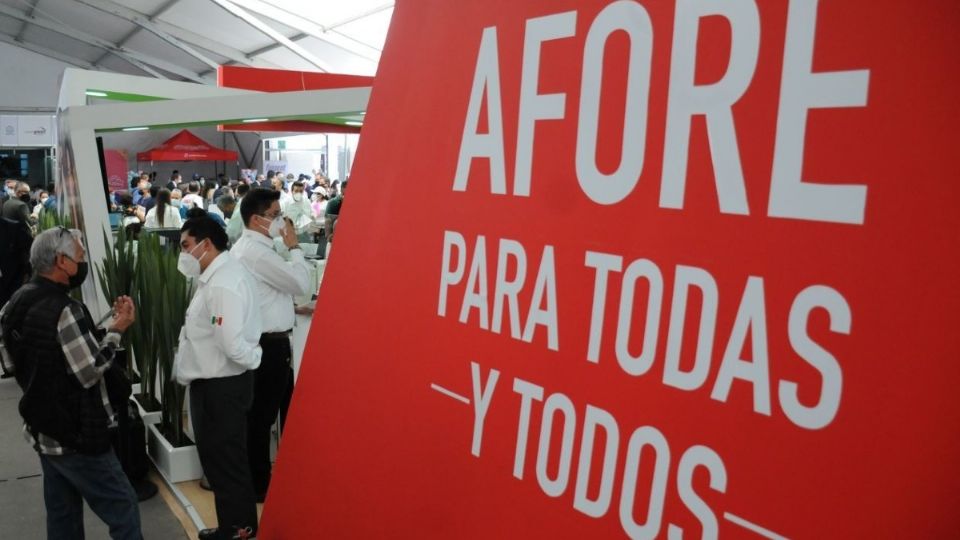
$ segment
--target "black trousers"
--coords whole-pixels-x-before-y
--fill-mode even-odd
[[[247,414],[253,398],[254,375],[250,370],[242,374],[230,377],[194,380],[190,386],[190,397],[196,442],[201,463],[215,497],[215,505],[219,527],[226,530],[245,527],[257,528],[256,501],[251,479],[247,451]]]
[[[270,446],[270,429],[276,420],[282,405],[292,390],[291,346],[288,336],[262,336],[260,340],[262,351],[261,364],[254,372],[254,381],[253,403],[247,416],[248,436],[249,464],[255,493],[260,501],[266,494],[271,477]]]

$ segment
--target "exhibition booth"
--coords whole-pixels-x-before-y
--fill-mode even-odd
[[[225,134],[237,126],[257,125],[257,137],[264,133],[359,133],[373,79],[366,77],[330,78],[324,75],[245,68],[221,68],[221,80],[230,82],[236,74],[276,81],[284,74],[309,81],[279,97],[268,91],[215,87],[72,69],[64,71],[58,119],[58,134],[60,147],[59,222],[76,225],[84,234],[88,258],[97,274],[82,285],[83,298],[97,320],[106,314],[113,297],[133,294],[141,308],[127,347],[131,375],[140,381],[135,387],[135,397],[146,428],[148,452],[169,489],[176,494],[185,509],[211,507],[211,495],[194,487],[203,473],[192,439],[188,403],[182,387],[171,380],[174,348],[191,286],[166,259],[177,257],[177,242],[164,240],[164,229],[141,233],[137,241],[109,220],[107,195],[113,191],[102,137],[107,136],[113,141],[126,134],[181,129],[162,143],[135,154],[138,168],[166,161],[175,162],[185,168],[202,161],[232,162],[238,171],[240,152],[216,148],[190,132],[210,125]],[[313,315],[313,294],[297,298],[297,319],[291,336],[293,375],[297,377]],[[320,287],[326,260],[308,255],[314,294]],[[212,513],[189,513],[197,529],[216,520]],[[283,91],[289,88],[272,86],[266,90]]]
[[[334,258],[313,263],[317,298],[300,298],[292,338],[296,385],[257,537],[267,540],[290,538],[949,538],[958,532],[960,339],[960,223],[956,125],[960,10],[956,1],[677,1],[497,2],[461,0],[446,2],[398,2],[376,78],[221,65],[215,86],[71,68],[63,73],[57,121],[60,212],[85,233],[88,260],[104,266],[81,290],[96,320],[108,315],[110,301],[142,280],[161,285],[144,297],[143,324],[156,328],[156,338],[133,335],[132,364],[160,413],[141,405],[150,454],[173,501],[198,529],[211,523],[212,499],[197,486],[202,472],[195,452],[163,435],[190,436],[183,388],[170,381],[173,337],[182,325],[189,286],[160,242],[148,235],[137,242],[110,228],[101,136],[164,129],[165,143],[136,154],[139,162],[210,160],[249,170],[249,145],[236,138],[236,151],[190,130],[244,135],[308,133],[364,137],[352,169],[348,213],[340,214]],[[259,147],[262,171],[279,146]]]

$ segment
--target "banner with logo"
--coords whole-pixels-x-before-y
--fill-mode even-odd
[[[17,146],[19,141],[18,127],[19,125],[19,116],[9,115],[0,115],[0,146],[7,147]]]
[[[120,191],[129,189],[130,185],[127,180],[127,170],[128,156],[126,150],[110,149],[104,149],[104,156],[108,179],[108,187],[110,192]]]
[[[960,532],[960,402],[960,211],[960,166],[957,151],[960,2],[875,0],[481,1],[431,2],[398,0],[367,113],[353,177],[366,178],[347,190],[259,533],[263,538],[949,538]]]

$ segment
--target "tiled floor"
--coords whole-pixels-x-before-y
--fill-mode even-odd
[[[0,384],[0,507],[4,515],[0,522],[0,539],[36,539],[45,537],[45,512],[39,461],[36,454],[23,439],[21,433],[21,418],[16,410],[21,391],[13,379],[1,379]],[[142,528],[145,539],[184,539],[188,538],[181,523],[170,509],[162,496],[158,495],[140,504]],[[108,529],[88,508],[85,512],[85,527],[86,537],[92,539],[109,538]]]

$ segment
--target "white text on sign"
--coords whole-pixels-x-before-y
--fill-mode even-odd
[[[750,215],[732,107],[751,85],[761,45],[760,18],[755,0],[679,0],[675,14],[659,204],[660,208],[683,209],[686,183],[691,118],[702,114],[706,120],[720,213]],[[611,3],[593,19],[585,39],[576,130],[575,172],[582,193],[600,205],[620,203],[634,191],[644,169],[654,29],[643,3],[622,0]],[[789,0],[789,4],[767,216],[863,225],[868,187],[861,184],[818,183],[803,180],[804,143],[809,110],[866,106],[869,70],[856,70],[816,73],[812,71],[818,0]],[[452,190],[465,192],[473,159],[490,160],[490,193],[507,194],[507,184],[497,27],[487,27],[482,34]],[[571,11],[527,20],[524,41],[512,196],[530,196],[536,124],[541,121],[565,119],[566,93],[538,94],[541,47],[545,41],[574,38],[578,11]],[[614,32],[625,32],[630,38],[620,164],[615,171],[607,175],[596,164],[605,45]],[[722,16],[732,28],[730,59],[725,75],[714,84],[694,84],[697,36],[701,18]],[[485,100],[488,131],[480,134],[481,106]]]

